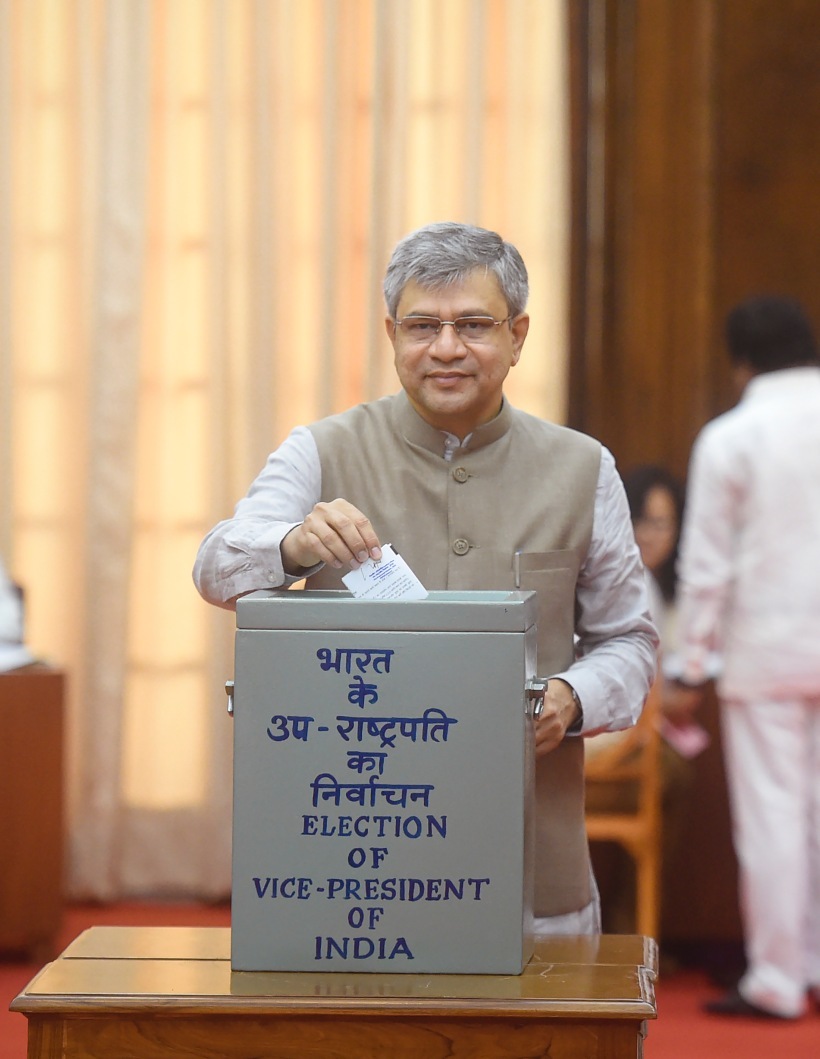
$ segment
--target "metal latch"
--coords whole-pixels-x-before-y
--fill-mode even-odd
[[[538,718],[542,714],[548,682],[547,678],[541,678],[535,677],[527,680],[525,684],[525,693],[529,712],[534,718]]]
[[[228,680],[225,684],[225,690],[228,700],[227,711],[230,716],[233,716],[234,712],[234,680]]]

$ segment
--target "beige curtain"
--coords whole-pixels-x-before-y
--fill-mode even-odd
[[[67,777],[69,889],[76,896],[106,898],[140,894],[226,895],[230,887],[231,730],[222,687],[232,673],[232,616],[201,603],[189,579],[196,546],[208,527],[229,513],[271,450],[293,425],[396,389],[383,323],[380,279],[391,247],[408,230],[431,220],[460,219],[496,228],[520,247],[530,268],[532,329],[507,391],[515,404],[557,421],[563,419],[567,256],[566,46],[564,0],[0,0],[0,549],[13,575],[26,587],[29,644],[69,674]]]

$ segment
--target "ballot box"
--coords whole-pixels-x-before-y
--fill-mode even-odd
[[[231,964],[234,971],[520,974],[532,952],[532,812],[533,758],[531,712],[541,687],[536,680],[536,598],[534,592],[433,592],[420,601],[355,600],[347,591],[255,592],[238,600],[234,681],[229,683],[234,729],[234,771]]]

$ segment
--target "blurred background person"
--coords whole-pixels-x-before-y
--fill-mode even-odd
[[[820,589],[820,361],[811,324],[801,305],[793,299],[765,294],[739,303],[726,317],[725,339],[740,397],[737,405],[705,426],[692,449],[680,565],[680,682],[668,688],[666,711],[684,720],[699,705],[710,674],[706,659],[716,650],[723,658],[717,686],[735,847],[738,859],[747,969],[737,986],[705,1007],[715,1015],[796,1018],[805,1010],[808,989],[820,1000]]]

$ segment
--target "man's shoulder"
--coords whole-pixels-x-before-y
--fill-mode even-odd
[[[754,376],[741,397],[735,405],[707,422],[701,431],[701,435],[721,437],[721,435],[753,429],[755,423],[769,419],[777,421],[783,421],[784,409],[793,408],[800,411],[815,407],[820,395],[820,367],[806,366],[764,373]]]
[[[398,395],[394,394],[358,404],[342,411],[315,421],[308,425],[308,429],[316,436],[340,430],[354,430],[365,421],[377,421],[389,417],[397,399]]]
[[[518,430],[546,444],[558,444],[581,451],[585,451],[592,455],[600,455],[602,448],[602,444],[591,436],[575,429],[543,419],[519,409],[511,407],[513,421]]]
[[[740,459],[752,459],[760,456],[760,445],[761,431],[765,431],[766,410],[741,400],[738,404],[713,418],[702,427],[695,437],[692,448],[692,463],[701,467],[710,466],[713,472],[728,473],[730,468]]]
[[[732,438],[739,437],[755,431],[755,424],[760,418],[762,412],[765,418],[766,411],[755,403],[741,399],[737,404],[716,416],[704,424],[697,436],[696,441],[697,446],[708,448],[721,445]]]

